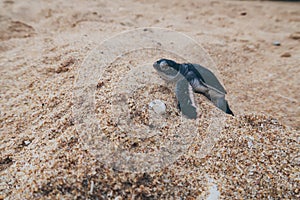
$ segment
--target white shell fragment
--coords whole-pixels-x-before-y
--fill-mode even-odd
[[[165,102],[164,104],[161,100],[157,99],[152,101],[149,104],[150,109],[151,109],[156,113],[162,115],[166,113],[166,107]]]
[[[27,146],[32,142],[28,140],[26,140],[22,142],[25,144],[23,145]]]

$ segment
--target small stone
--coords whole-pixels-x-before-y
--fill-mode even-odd
[[[166,107],[165,105],[161,100],[157,99],[149,103],[149,107],[156,113],[162,115],[166,113]]]
[[[275,46],[280,46],[282,44],[278,41],[274,41],[273,44]]]
[[[292,33],[290,36],[291,39],[299,40],[300,38],[300,32],[294,32],[296,33]]]
[[[239,14],[243,16],[247,15],[247,12],[242,12]]]
[[[291,57],[291,54],[287,52],[286,52],[282,54],[281,57]]]
[[[28,140],[26,140],[22,142],[25,144],[23,145],[27,146],[32,142]]]

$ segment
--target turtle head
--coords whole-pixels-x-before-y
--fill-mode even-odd
[[[167,71],[171,68],[172,68],[178,71],[179,69],[179,64],[172,60],[165,59],[161,59],[157,61],[153,64],[153,66],[154,68],[163,72],[166,71]]]
[[[161,76],[163,78],[167,80],[171,81],[175,79],[175,77],[177,77],[179,73],[179,67],[180,65],[174,61],[166,59],[161,59],[157,61],[153,64],[153,66],[158,72]]]

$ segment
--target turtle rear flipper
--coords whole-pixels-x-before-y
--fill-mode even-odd
[[[191,87],[189,83],[186,79],[182,78],[184,79],[179,80],[176,85],[176,92],[175,90],[177,100],[178,102],[178,107],[183,115],[187,117],[189,119],[196,119],[197,117],[197,111],[196,107],[194,103],[193,97],[193,93]]]

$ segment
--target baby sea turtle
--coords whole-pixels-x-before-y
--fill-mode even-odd
[[[217,107],[228,114],[234,115],[229,107],[228,103],[225,99],[226,92],[224,88],[213,73],[209,70],[201,65],[188,63],[179,64],[174,61],[166,59],[160,59],[153,64],[153,67],[158,71],[162,78],[168,81],[176,82],[176,91],[175,91],[178,102],[178,106],[182,113],[182,114],[191,119],[195,119],[197,116],[196,107],[193,98],[193,92],[202,94],[206,97]]]

